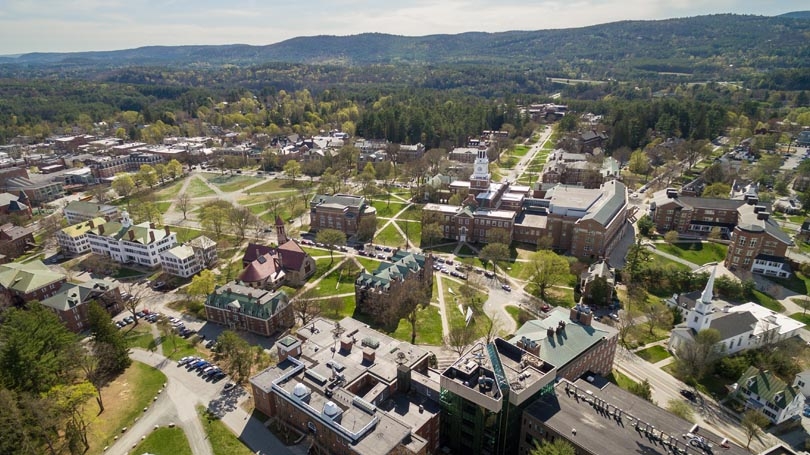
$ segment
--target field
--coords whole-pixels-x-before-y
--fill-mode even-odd
[[[208,187],[205,183],[198,178],[192,178],[186,190],[186,194],[193,198],[214,195],[215,193],[212,189]]]
[[[209,175],[206,176],[209,183],[213,184],[220,188],[221,191],[226,192],[234,192],[261,181],[260,179],[253,177],[238,175]]]
[[[213,416],[201,407],[199,407],[198,412],[207,437],[211,444],[214,455],[254,455],[254,452],[242,443],[235,434],[230,431],[219,419]]]
[[[417,325],[416,323],[417,334],[415,342],[419,344],[442,345],[442,327],[441,318],[438,308],[429,304],[428,306],[417,311]],[[411,327],[410,322],[404,318],[399,321],[398,326],[395,331],[388,334],[392,337],[407,342],[411,342]]]
[[[667,358],[671,357],[671,355],[663,346],[655,345],[640,351],[636,352],[637,355],[648,362],[652,363],[656,363]]]
[[[98,416],[98,408],[94,397],[84,408],[85,416],[91,423],[87,433],[90,446],[89,454],[101,454],[103,448],[111,444],[122,428],[131,426],[135,419],[143,413],[143,408],[149,405],[154,397],[166,381],[166,376],[158,370],[138,362],[133,362],[131,366],[120,376],[106,387],[101,390],[106,410]]]
[[[392,217],[400,211],[404,209],[406,205],[405,204],[393,201],[389,204],[387,201],[377,200],[372,200],[371,205],[376,209],[377,213],[376,214],[378,218],[388,218]]]
[[[392,223],[377,233],[374,238],[373,243],[383,245],[395,247],[401,247],[405,245],[405,240],[396,228],[394,224]]]
[[[421,232],[422,226],[421,222],[415,222],[400,220],[394,221],[406,235],[411,244],[416,245],[420,245],[421,241]]]

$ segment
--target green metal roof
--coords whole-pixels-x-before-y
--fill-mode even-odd
[[[780,409],[784,409],[791,403],[799,393],[796,388],[789,385],[774,375],[769,371],[762,371],[752,366],[750,366],[739,379],[738,384],[739,388],[759,396],[761,402],[770,402]]]
[[[41,261],[36,260],[24,263],[9,263],[0,265],[0,285],[7,289],[10,289],[25,294],[27,294],[48,285],[65,279],[65,275],[51,270]]]
[[[610,328],[605,326],[604,329],[591,326],[582,325],[571,321],[570,316],[570,309],[564,308],[555,308],[546,319],[530,320],[519,328],[510,342],[514,344],[524,336],[540,345],[539,358],[555,366],[560,369],[603,339],[613,334]],[[562,320],[566,323],[564,333],[557,334],[548,339],[548,328],[556,329]]]
[[[211,294],[207,297],[205,305],[215,307],[222,309],[234,308],[240,313],[261,319],[269,319],[288,304],[288,296],[282,291],[273,292],[260,289],[256,289],[230,282],[218,288]]]

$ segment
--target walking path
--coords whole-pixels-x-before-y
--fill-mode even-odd
[[[444,287],[442,282],[443,278],[441,275],[434,275],[437,285],[439,308],[439,311],[441,319],[443,334],[443,339],[450,334],[450,329],[448,321],[446,303],[444,297]]]

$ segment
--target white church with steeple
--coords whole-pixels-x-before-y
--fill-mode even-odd
[[[714,286],[717,269],[715,265],[703,291],[678,294],[666,301],[668,305],[680,308],[685,320],[673,329],[668,344],[668,349],[677,356],[678,350],[694,340],[695,334],[706,329],[713,329],[719,331],[723,354],[727,355],[773,343],[798,335],[804,324],[753,302],[742,304],[733,304],[714,297]]]

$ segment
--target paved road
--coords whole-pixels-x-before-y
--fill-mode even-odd
[[[258,420],[250,416],[241,406],[248,398],[248,393],[240,388],[230,392],[223,392],[225,381],[214,383],[208,382],[163,356],[134,348],[130,356],[134,359],[159,369],[167,376],[167,387],[150,410],[106,452],[112,454],[125,454],[145,435],[152,431],[155,425],[166,425],[173,422],[183,429],[191,446],[193,455],[213,455],[213,451],[208,441],[196,410],[197,406],[204,406],[221,417],[223,423],[227,426],[252,450],[267,454],[282,455],[290,455],[301,452],[301,448],[287,448]]]

